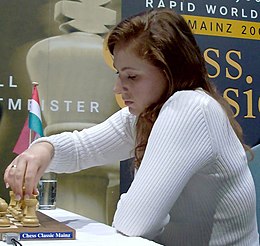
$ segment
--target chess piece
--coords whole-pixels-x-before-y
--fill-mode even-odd
[[[8,205],[5,200],[4,201],[1,197],[0,200],[0,227],[6,227],[10,226],[10,222],[9,217],[8,219],[6,215],[7,213]]]
[[[21,208],[23,217],[25,217],[25,216],[27,213],[27,206],[25,205],[25,201],[24,197],[21,201]],[[23,198],[25,195],[25,191],[24,193],[25,189],[23,186]]]
[[[22,205],[22,200],[18,201],[16,201],[16,204],[12,211],[12,214],[15,220],[17,221],[21,221],[23,216],[21,205]]]
[[[25,201],[23,198],[21,206],[23,217],[25,217],[27,213],[27,207],[25,203]]]
[[[96,0],[82,0],[80,1],[58,1],[55,7],[55,20],[60,22],[60,28],[64,34],[42,40],[33,45],[28,52],[26,59],[26,64],[31,81],[37,81],[40,83],[39,92],[44,109],[43,115],[46,122],[45,135],[55,134],[59,132],[88,128],[101,122],[119,109],[112,91],[116,75],[115,71],[108,67],[104,59],[103,49],[104,35],[109,31],[107,27],[116,24],[116,12],[110,9],[105,7],[110,1]],[[54,102],[53,98],[57,103],[55,110],[51,105]],[[56,89],[50,90],[50,86]],[[80,101],[84,98],[85,101]]]
[[[11,213],[12,213],[13,210],[16,205],[15,196],[14,192],[13,191],[9,191],[10,199],[9,205],[8,208],[8,212]]]
[[[36,198],[36,197],[33,196],[28,199],[24,199],[24,201],[26,208],[26,214],[24,218],[22,220],[22,225],[28,227],[38,227],[40,225],[36,213],[36,207],[38,202]]]

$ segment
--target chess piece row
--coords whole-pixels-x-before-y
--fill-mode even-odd
[[[39,221],[36,214],[37,207],[38,201],[36,197],[37,196],[31,196],[30,198],[26,199],[21,199],[20,201],[16,201],[15,198],[13,191],[10,191],[10,199],[9,206],[4,199],[0,198],[0,227],[7,227],[11,225],[11,223],[10,218],[6,215],[11,215],[14,219],[16,221],[21,222],[22,226],[29,227],[35,227],[39,226]]]

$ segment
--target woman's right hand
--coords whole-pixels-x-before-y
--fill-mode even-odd
[[[32,195],[37,195],[38,192],[37,187],[39,181],[42,176],[47,168],[53,156],[54,152],[54,148],[51,143],[45,142],[40,142],[31,145],[28,149],[16,157],[7,167],[5,171],[4,178],[5,183],[7,188],[11,188],[15,195],[16,200],[20,200],[23,196],[28,197]]]

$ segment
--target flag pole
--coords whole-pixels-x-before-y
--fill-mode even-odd
[[[33,140],[32,137],[33,139],[33,134],[31,133],[33,133],[32,129],[30,129],[29,134],[29,147],[32,142]],[[39,85],[39,83],[35,81],[33,81],[32,84],[32,96],[33,94],[34,87]],[[32,98],[31,99],[32,101]]]

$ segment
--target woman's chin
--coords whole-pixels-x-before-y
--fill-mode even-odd
[[[132,108],[133,107],[128,107],[130,113],[136,116],[137,116],[141,113],[137,110]]]

